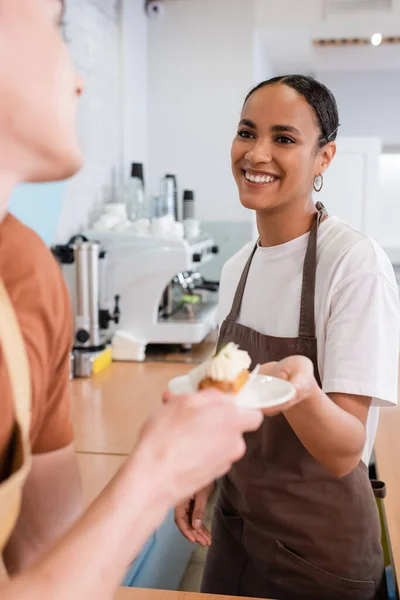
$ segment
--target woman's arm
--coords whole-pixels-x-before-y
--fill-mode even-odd
[[[312,363],[307,358],[298,356],[286,359],[279,363],[274,363],[262,366],[261,373],[278,376],[289,381],[295,386],[297,391],[296,398],[283,408],[285,417],[302,443],[313,457],[335,476],[342,477],[351,472],[361,460],[366,438],[366,423],[371,402],[371,398],[361,396],[345,394],[325,394],[319,387],[314,376]],[[267,416],[275,413],[268,411]]]
[[[317,386],[314,392],[302,403],[294,407],[285,414],[287,420],[309,453],[335,476],[342,477],[351,472],[358,464],[362,458],[366,437],[366,425],[371,398],[344,394],[331,394],[327,395]]]
[[[153,416],[146,425],[136,450],[105,490],[64,538],[38,563],[26,572],[0,587],[0,598],[10,600],[62,600],[94,598],[98,600],[111,600],[129,565],[134,559],[145,541],[163,520],[169,508],[228,471],[232,463],[242,457],[245,451],[243,432],[258,429],[262,421],[261,413],[238,408],[218,394],[207,392],[194,397],[175,399]]]
[[[323,384],[329,393],[325,394],[318,386],[314,376],[313,364],[305,357],[293,357],[267,368],[282,372],[282,376],[294,383],[298,391],[296,399],[285,411],[286,418],[303,444],[314,457],[335,476],[344,476],[353,470],[362,458],[366,435],[366,425],[372,397],[384,406],[396,403],[400,326],[400,318],[398,290],[392,268],[386,256],[365,237],[361,245],[356,244],[340,267],[349,273],[341,281],[331,299],[329,320],[326,326],[324,345]]]

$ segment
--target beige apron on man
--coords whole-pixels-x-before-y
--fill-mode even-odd
[[[0,551],[4,548],[15,526],[20,509],[23,487],[31,465],[31,454],[29,437],[31,413],[31,390],[29,365],[25,346],[15,313],[4,285],[0,278],[0,341],[2,352],[9,375],[11,389],[13,396],[15,423],[10,449],[9,461],[10,467],[6,479],[0,482]]]

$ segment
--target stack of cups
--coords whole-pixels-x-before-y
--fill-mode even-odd
[[[171,174],[167,174],[165,177],[166,181],[170,183],[171,189],[173,205],[172,208],[172,213],[173,211],[175,221],[179,221],[179,213],[178,198],[177,179],[175,175]]]
[[[98,231],[108,231],[106,230],[124,231],[130,228],[131,224],[127,217],[126,207],[125,203],[107,203],[104,208],[104,212],[96,222],[94,223],[93,228]]]
[[[185,190],[183,197],[183,221],[187,220],[191,220],[195,219],[195,203],[194,192],[190,190]]]
[[[126,220],[127,218],[126,206],[125,203],[108,203],[106,204],[105,205],[105,214],[119,219],[120,220]]]
[[[195,203],[194,192],[190,190],[185,190],[183,200],[183,222],[185,237],[188,239],[192,239],[198,237],[200,234],[200,223],[195,218]]]

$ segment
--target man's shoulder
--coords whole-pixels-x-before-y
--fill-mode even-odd
[[[37,234],[10,214],[0,224],[0,276],[3,280],[14,308],[26,346],[31,371],[32,391],[32,413],[31,438],[34,452],[43,453],[66,446],[71,442],[72,436],[69,418],[69,360],[72,343],[73,328],[71,307],[68,293],[61,270],[50,250]],[[0,376],[7,380],[7,374],[0,359]]]
[[[1,253],[3,258],[2,262],[8,261],[19,262],[23,259],[27,263],[38,265],[44,263],[53,266],[55,262],[53,255],[42,239],[29,227],[24,224],[9,212],[0,224],[0,243]]]
[[[65,303],[68,296],[61,270],[51,251],[37,234],[11,214],[8,214],[0,224],[0,276],[3,280],[14,304],[17,309],[23,299],[21,295],[28,295],[32,307],[37,303],[50,304],[54,309],[61,303]]]

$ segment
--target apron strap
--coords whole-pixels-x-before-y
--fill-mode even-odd
[[[318,228],[320,224],[328,215],[327,211],[321,202],[316,203],[317,212],[310,233],[309,240],[304,262],[301,302],[299,332],[299,338],[315,338],[316,333],[315,328],[315,290],[316,278],[317,256],[317,248]]]
[[[258,241],[249,257],[247,261],[236,290],[231,310],[227,318],[227,320],[236,322],[238,320],[242,303],[244,293],[248,276],[252,262],[258,246]]]
[[[312,226],[304,263],[300,318],[299,336],[304,338],[315,337],[315,290],[318,225],[329,215],[321,202],[317,202],[316,207],[318,212]],[[258,242],[257,242],[247,261],[236,290],[231,310],[226,320],[235,322],[238,320],[246,284],[252,261],[257,250]]]
[[[26,442],[29,438],[31,414],[31,394],[30,371],[25,346],[17,319],[9,297],[3,282],[0,278],[0,340],[2,352],[8,372],[13,396],[15,417],[21,429]]]

